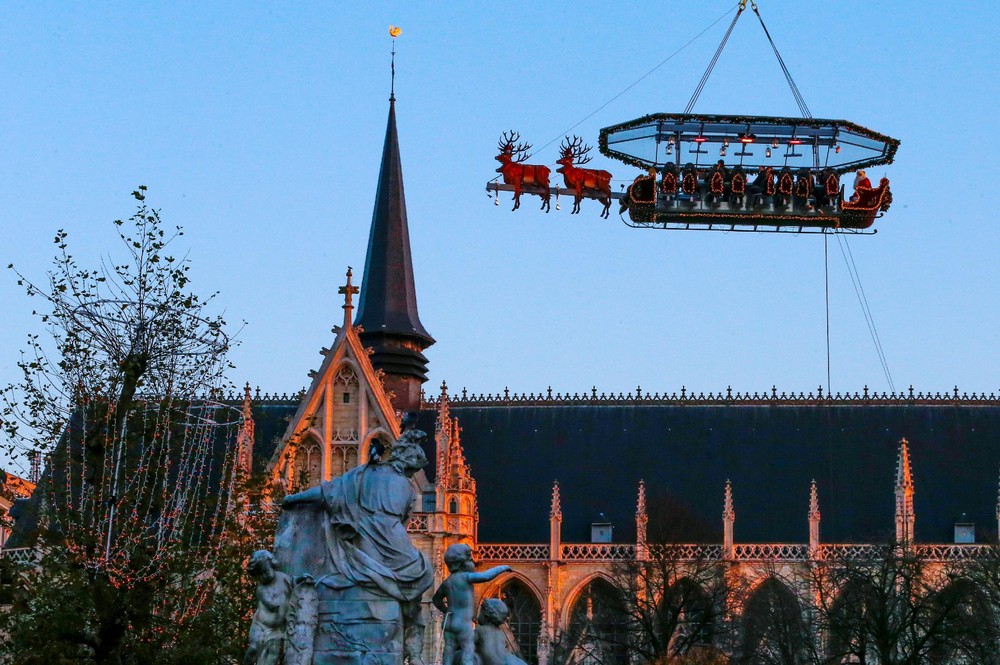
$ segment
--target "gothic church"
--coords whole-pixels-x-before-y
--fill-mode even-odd
[[[446,385],[424,394],[428,360],[424,353],[435,341],[419,319],[394,104],[391,100],[364,273],[358,288],[349,270],[342,288],[344,317],[301,399],[246,393],[244,404],[251,421],[245,456],[285,492],[333,478],[379,454],[399,436],[400,414],[414,410],[427,437],[428,467],[414,478],[421,498],[410,517],[410,534],[435,567],[437,584],[444,578],[443,553],[452,542],[469,542],[481,564],[509,564],[514,570],[480,589],[481,597],[502,596],[511,608],[512,639],[527,663],[551,663],[556,642],[614,598],[608,572],[615,562],[645,559],[654,543],[649,524],[676,512],[690,530],[679,539],[691,558],[718,560],[760,592],[776,586],[794,603],[809,604],[808,583],[787,585],[772,578],[777,566],[794,577],[825,552],[889,541],[925,543],[942,561],[997,536],[997,468],[1000,461],[1000,399],[993,395],[903,393],[805,394],[724,392],[717,394],[670,393],[582,394],[451,394]],[[427,663],[440,659],[440,618],[428,603]],[[753,593],[744,605],[726,609],[733,617],[753,607]]]

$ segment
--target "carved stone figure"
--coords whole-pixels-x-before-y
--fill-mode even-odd
[[[509,614],[508,608],[501,599],[485,599],[481,606],[478,621],[478,625],[475,631],[475,648],[477,665],[526,665],[525,662],[507,650],[507,634],[503,626]]]
[[[289,576],[275,569],[276,563],[274,556],[269,551],[259,550],[252,555],[247,565],[247,572],[258,584],[256,594],[258,604],[250,630],[249,645],[244,657],[244,665],[277,665],[282,654],[285,635],[286,617],[288,602],[292,587]]]
[[[370,461],[318,486],[284,498],[284,513],[279,523],[275,549],[280,569],[296,579],[307,574],[312,580],[296,588],[295,610],[289,613],[288,627],[289,641],[286,657],[295,656],[294,665],[310,663],[317,665],[361,664],[402,665],[404,650],[412,665],[422,665],[423,625],[419,598],[433,583],[433,570],[426,558],[412,544],[405,529],[416,494],[409,479],[428,462],[419,442],[427,435],[410,428],[401,435],[384,461]]]
[[[474,665],[474,644],[475,630],[473,622],[475,609],[473,584],[491,581],[503,573],[511,570],[510,566],[498,566],[482,572],[476,573],[471,549],[468,544],[460,543],[449,546],[444,555],[444,561],[449,571],[449,575],[433,595],[433,604],[445,615],[443,624],[444,638],[444,647],[442,661],[444,665],[459,663],[463,665]]]

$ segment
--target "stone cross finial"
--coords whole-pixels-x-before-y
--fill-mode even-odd
[[[345,296],[345,301],[343,307],[345,314],[343,327],[346,329],[351,327],[353,315],[353,295],[359,294],[359,287],[352,285],[352,269],[349,265],[346,275],[347,281],[346,285],[338,288],[338,293]]]
[[[246,381],[244,389],[243,411],[244,417],[248,417],[250,413],[251,403],[252,405],[251,388],[250,383]]]

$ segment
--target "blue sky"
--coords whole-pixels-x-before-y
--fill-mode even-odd
[[[397,64],[398,118],[421,319],[439,342],[428,351],[432,391],[442,381],[476,391],[603,390],[766,390],[808,391],[826,383],[822,241],[819,237],[636,230],[598,216],[598,205],[585,202],[582,215],[537,212],[534,198],[515,213],[490,204],[482,185],[494,175],[496,138],[512,127],[539,148],[591,113],[718,18],[734,10],[736,4],[707,0],[696,3],[224,3],[6,3],[0,10],[0,239],[0,262],[40,276],[48,266],[54,230],[66,227],[82,261],[94,261],[114,244],[111,220],[131,214],[130,190],[143,183],[169,223],[184,225],[198,289],[215,291],[231,322],[246,321],[232,379],[283,392],[303,387],[342,312],[337,291],[347,265],[362,270],[387,109],[389,24],[402,25]],[[998,391],[998,198],[990,141],[1000,97],[995,69],[1000,8],[996,3],[763,2],[760,9],[815,117],[846,118],[902,140],[896,164],[873,170],[892,179],[895,202],[875,236],[849,240],[897,388]],[[696,109],[704,112],[796,115],[796,106],[757,22],[749,12],[740,22]],[[649,113],[682,111],[728,23],[730,14],[668,63],[574,130],[595,144],[599,128]],[[888,389],[838,246],[830,244],[832,376],[834,390]],[[0,275],[0,380],[10,381],[25,335],[38,329],[12,275]],[[638,171],[598,156],[594,161],[628,182]],[[555,145],[539,153],[541,161],[555,162]]]

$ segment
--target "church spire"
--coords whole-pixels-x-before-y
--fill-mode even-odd
[[[393,404],[400,411],[416,409],[419,405],[421,384],[426,380],[427,360],[422,351],[435,342],[423,326],[418,315],[395,113],[395,101],[391,98],[364,273],[355,325],[363,327],[362,342],[375,350],[371,358],[373,366],[384,371],[386,389],[394,394]]]

